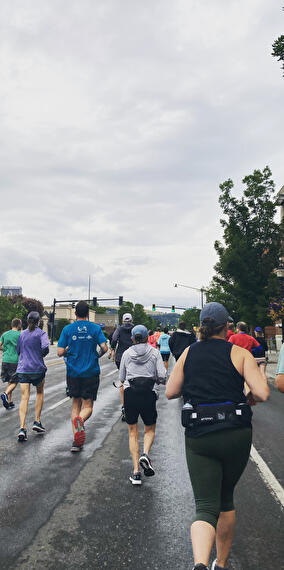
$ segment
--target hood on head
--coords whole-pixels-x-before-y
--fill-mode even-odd
[[[135,363],[140,364],[145,364],[149,359],[152,351],[152,347],[148,344],[146,343],[142,343],[140,344],[134,345],[128,349],[131,360],[135,361]]]

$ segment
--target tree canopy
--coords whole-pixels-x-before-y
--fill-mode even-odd
[[[182,315],[180,319],[180,322],[184,321],[186,324],[186,329],[191,330],[195,326],[199,327],[199,323],[200,309],[193,307],[194,308],[187,309]]]
[[[283,75],[284,77],[284,35],[282,35],[276,40],[275,40],[272,46],[273,50],[272,52],[272,56],[276,57],[278,60],[278,61],[282,61],[282,65]]]
[[[229,179],[220,185],[220,193],[219,202],[225,217],[220,220],[223,230],[223,243],[216,241],[214,246],[219,258],[214,268],[216,273],[207,293],[207,301],[218,301],[224,303],[232,317],[244,320],[251,326],[260,325],[264,326],[268,322],[267,309],[270,299],[277,293],[278,285],[275,270],[278,266],[281,253],[281,241],[283,237],[283,221],[280,225],[274,221],[276,210],[276,203],[274,195],[274,184],[270,170],[268,166],[262,170],[255,170],[252,174],[245,177],[242,181],[245,187],[242,197],[238,199],[232,195],[233,181]]]
[[[11,329],[11,323],[12,319],[17,318],[21,319],[23,321],[25,316],[27,312],[26,308],[22,305],[17,303],[12,304],[9,297],[0,297],[0,334],[6,331]]]

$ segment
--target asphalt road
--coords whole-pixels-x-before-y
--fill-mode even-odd
[[[53,349],[47,359],[48,363],[45,400],[42,421],[47,430],[44,437],[31,432],[34,409],[34,393],[30,406],[28,420],[28,442],[21,444],[17,441],[18,411],[0,408],[0,478],[1,484],[0,507],[0,568],[27,569],[107,569],[111,570],[140,568],[144,570],[191,569],[193,562],[189,534],[190,523],[194,514],[194,502],[185,462],[183,430],[180,425],[180,401],[167,402],[161,386],[158,407],[159,418],[156,441],[150,454],[157,473],[154,478],[144,479],[141,488],[132,487],[128,480],[131,468],[126,425],[120,421],[120,407],[119,392],[111,384],[118,376],[115,366],[104,356],[102,360],[101,384],[93,415],[86,425],[86,445],[80,454],[70,454],[72,439],[70,419],[70,402],[65,393],[65,367],[61,360],[57,360]],[[229,567],[234,570],[258,570],[264,568],[284,569],[283,511],[279,502],[261,475],[255,461],[250,461],[246,471],[236,490],[237,526]],[[270,402],[256,406],[254,413],[254,446],[279,483],[284,486],[284,426],[283,411],[284,397],[272,387]],[[19,404],[19,388],[14,391],[14,402]],[[273,377],[273,362],[269,368]]]

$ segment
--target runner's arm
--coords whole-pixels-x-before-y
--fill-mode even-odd
[[[114,349],[116,348],[116,345],[118,340],[119,334],[119,329],[120,331],[119,326],[114,332],[112,337],[111,344],[111,348]]]
[[[185,361],[189,348],[188,346],[184,351],[178,360],[174,367],[167,384],[166,391],[166,398],[171,399],[177,398],[181,396],[184,380],[184,365]]]
[[[246,382],[252,394],[255,401],[259,401],[263,402],[267,400],[269,396],[270,392],[268,385],[264,367],[259,368],[254,358],[250,352],[244,349],[243,375]]]
[[[103,356],[108,350],[107,344],[108,343],[104,342],[100,344],[100,352],[98,353],[99,357],[99,358]]]
[[[126,371],[125,358],[125,353],[123,353],[120,365],[119,372],[119,379],[122,385],[126,378]]]
[[[284,374],[280,373],[281,374],[277,374],[276,379],[276,385],[279,391],[284,393]]]
[[[157,355],[156,366],[156,371],[157,383],[164,383],[165,379],[167,375],[167,371],[164,365],[160,351]]]

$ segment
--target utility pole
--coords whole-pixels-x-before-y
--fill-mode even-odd
[[[204,294],[206,291],[206,289],[202,288],[197,288],[190,286],[178,283],[174,283],[174,287],[183,287],[188,288],[193,290],[198,291],[201,293],[201,308],[205,307],[204,306]]]

